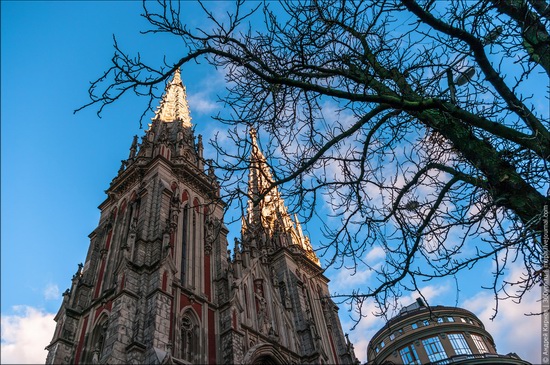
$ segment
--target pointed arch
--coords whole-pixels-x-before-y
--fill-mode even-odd
[[[200,333],[201,323],[197,314],[193,308],[188,307],[183,309],[178,329],[179,335],[179,348],[177,353],[178,357],[188,362],[193,363],[200,362],[201,347],[201,338]]]
[[[189,229],[189,214],[188,201],[189,197],[187,192],[185,189],[182,195],[182,201],[181,228],[180,232],[181,236],[180,243],[180,281],[181,285],[186,286],[186,282],[188,266],[187,261],[188,261]]]
[[[121,216],[125,213],[127,205],[127,200],[125,197],[120,204],[119,207],[119,211],[121,214]]]
[[[243,359],[243,364],[269,364],[267,365],[286,364],[290,362],[271,344],[265,343],[261,343],[250,348],[246,354]]]
[[[201,203],[199,199],[196,196],[193,200],[193,206],[196,212],[196,213],[200,213],[200,207]]]
[[[185,188],[184,191],[183,191],[181,200],[183,204],[189,200],[189,194],[187,190]]]
[[[99,364],[104,351],[107,334],[109,319],[107,312],[103,312],[98,318],[95,322],[95,324],[91,333],[89,345],[88,347],[89,351],[85,356],[85,360],[84,363]]]

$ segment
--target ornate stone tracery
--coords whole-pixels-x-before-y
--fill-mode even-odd
[[[84,267],[78,271],[66,293],[58,316],[56,332],[48,349],[48,363],[139,363],[162,364],[225,363],[237,364],[329,363],[350,364],[349,358],[338,346],[331,347],[329,341],[346,344],[337,321],[334,303],[328,298],[312,300],[321,297],[312,289],[328,292],[327,282],[308,237],[304,235],[298,218],[291,216],[274,182],[267,160],[260,150],[258,133],[252,129],[248,192],[251,197],[242,224],[241,235],[235,238],[230,251],[227,240],[229,232],[223,221],[225,205],[219,200],[220,187],[211,161],[205,166],[202,136],[195,139],[184,86],[178,70],[170,82],[149,128],[138,145],[138,136],[133,137],[128,158],[106,192],[109,197],[100,205],[101,215],[99,225],[90,236],[90,246]]]

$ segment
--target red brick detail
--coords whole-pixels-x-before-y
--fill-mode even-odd
[[[195,209],[196,213],[200,213],[200,203],[198,199],[196,197],[193,202],[193,206]]]
[[[105,249],[108,251],[109,250],[112,237],[112,233],[113,233],[112,229],[111,229],[108,234],[108,236],[106,242]]]
[[[94,293],[94,299],[98,297],[99,293],[102,283],[104,273],[105,265],[107,254],[104,255],[102,259],[100,270],[98,277],[98,279]],[[105,249],[107,251],[109,250],[112,237],[113,230],[111,229],[109,232],[106,240]],[[116,214],[116,210],[115,208],[115,212]]]
[[[235,310],[233,310],[232,313],[232,327],[233,329],[237,329],[237,315]]]
[[[187,191],[185,189],[182,194],[182,203],[186,202],[189,198],[189,195]]]
[[[127,206],[127,202],[125,198],[124,201],[121,203],[120,208],[120,214],[123,214],[125,211]]]
[[[189,306],[191,306],[195,311],[201,321],[202,321],[202,306],[201,304],[194,301],[192,303],[189,298],[186,294],[181,293],[180,296],[180,306],[178,310],[181,311],[184,307]]]
[[[109,300],[108,302],[103,305],[97,308],[94,317],[94,322],[98,318],[101,312],[105,309],[110,312],[112,307],[112,300]]]
[[[89,316],[85,316],[84,319],[80,334],[78,343],[74,360],[75,365],[79,364],[82,350],[84,343],[85,334]]]
[[[99,274],[98,279],[96,283],[96,287],[94,293],[94,297],[92,298],[96,299],[98,297],[99,293],[102,283],[105,266],[105,256],[102,260]]]
[[[216,354],[217,344],[216,345],[215,326],[215,314],[213,310],[209,308],[208,313],[208,352],[209,364],[217,364]]]

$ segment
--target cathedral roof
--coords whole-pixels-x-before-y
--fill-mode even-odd
[[[252,128],[250,132],[251,138],[251,151],[248,184],[248,194],[249,198],[246,218],[243,221],[243,231],[254,232],[257,234],[261,231],[265,232],[273,241],[280,241],[274,243],[274,245],[287,246],[296,245],[305,251],[307,257],[318,265],[320,265],[319,260],[312,248],[309,238],[303,234],[300,223],[296,215],[293,220],[277,187],[266,159],[259,147],[257,137],[257,132]]]
[[[187,99],[186,89],[182,82],[179,68],[175,70],[173,78],[167,85],[163,96],[159,106],[157,108],[153,121],[159,120],[168,123],[176,121],[180,121],[184,127],[192,127],[189,107]]]

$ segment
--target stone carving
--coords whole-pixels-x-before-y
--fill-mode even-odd
[[[275,270],[275,269],[272,265],[270,268],[270,275],[272,282],[273,286],[276,287],[278,286],[278,282],[277,277]]]
[[[267,161],[259,148],[256,133],[252,134],[248,192],[251,198],[243,219],[241,232],[230,233],[223,223],[223,203],[205,213],[193,205],[182,211],[183,199],[190,205],[195,196],[206,205],[219,202],[219,188],[212,160],[204,167],[201,138],[196,139],[192,130],[179,70],[167,87],[167,91],[149,129],[140,140],[134,136],[127,160],[122,162],[121,174],[114,179],[107,192],[108,198],[101,206],[101,224],[91,233],[87,264],[78,270],[70,290],[65,291],[54,338],[48,347],[48,363],[146,363],[154,360],[158,363],[243,363],[245,359],[267,363],[330,363],[351,364],[345,354],[347,342],[336,318],[336,307],[331,300],[322,301],[323,309],[316,301],[318,292],[329,293],[318,261],[296,218],[291,217],[276,186]],[[129,197],[131,209],[117,215],[113,208]],[[106,312],[113,321],[107,334],[97,323],[102,324]],[[334,337],[336,354],[329,350],[330,342],[323,337],[329,333]],[[160,158],[157,163],[151,163],[153,155],[161,152],[166,158],[175,155],[170,161]],[[235,237],[234,249],[226,255],[228,237]],[[112,254],[106,255],[105,243],[109,234]],[[121,285],[123,276],[125,292],[117,291],[113,285]],[[75,321],[69,332],[68,317]],[[76,360],[77,346],[83,349]],[[189,213],[185,222],[178,217]],[[204,252],[212,255],[205,261]],[[162,356],[154,358],[157,349]],[[85,282],[77,278],[83,273]],[[181,196],[184,189],[190,194]],[[317,283],[321,288],[313,290]]]
[[[268,328],[267,307],[267,303],[259,286],[256,290],[255,296],[258,304],[257,314],[258,322],[258,327],[261,333],[267,334]]]
[[[292,307],[291,300],[288,294],[288,293],[285,281],[281,281],[279,284],[279,290],[281,298],[281,300],[286,310],[287,309],[291,309]]]
[[[79,262],[77,271],[73,276],[73,280],[81,277],[82,275],[83,264]]]
[[[210,219],[208,219],[205,225],[205,253],[210,256],[212,249],[212,244],[214,243],[215,237],[215,230],[214,226],[215,226],[214,222]]]
[[[137,149],[137,143],[138,137],[136,134],[133,138],[132,144],[130,148],[129,160],[130,159],[134,159],[136,155]]]

